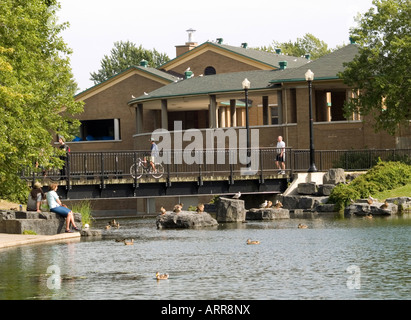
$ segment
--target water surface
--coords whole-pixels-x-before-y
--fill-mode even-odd
[[[377,218],[366,220],[360,218],[342,219],[329,218],[304,220],[290,219],[262,222],[223,224],[213,228],[172,230],[156,230],[155,218],[137,219],[120,219],[121,228],[108,231],[102,240],[87,240],[31,245],[0,250],[0,299],[145,299],[196,300],[211,299],[215,300],[318,299],[407,299],[411,298],[410,239],[411,220],[407,216],[398,218]],[[155,271],[169,274],[169,280],[156,281]],[[128,246],[114,239],[134,238],[134,245]],[[94,223],[95,228],[103,228],[108,220],[100,220]],[[247,238],[260,241],[260,245],[246,245]],[[297,229],[299,222],[308,225],[309,229]],[[53,282],[56,277],[62,281]]]

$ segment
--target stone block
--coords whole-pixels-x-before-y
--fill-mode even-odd
[[[278,208],[270,208],[258,209],[254,208],[247,211],[246,215],[246,219],[249,220],[269,220],[282,219],[286,219],[290,218],[289,211],[288,209]]]
[[[298,194],[303,195],[316,195],[318,191],[318,188],[315,182],[309,182],[307,183],[299,183],[297,189]]]
[[[323,185],[319,185],[318,190],[318,195],[323,196],[328,196],[330,195],[332,190],[335,186],[334,184],[321,184]]]
[[[216,218],[217,222],[241,222],[245,221],[246,215],[244,200],[220,197],[216,207],[217,207]]]
[[[346,182],[344,169],[338,168],[332,168],[334,169],[330,169],[324,174],[323,179],[323,184],[332,184],[336,185],[340,183],[344,183]]]
[[[26,230],[32,231],[39,235],[52,235],[66,232],[65,231],[65,227],[66,223],[64,218],[55,213],[47,212],[38,213],[34,212],[16,211],[12,213],[4,212],[1,213],[2,220],[0,219],[0,233],[21,234]],[[81,213],[74,213],[74,219],[77,226],[81,227],[82,225]]]
[[[157,216],[156,223],[158,229],[163,228],[192,228],[216,226],[218,226],[217,220],[211,217],[211,215],[206,212],[199,213],[191,211],[182,211],[177,214],[173,212],[167,212],[163,214]]]

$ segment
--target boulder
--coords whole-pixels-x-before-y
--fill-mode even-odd
[[[405,213],[410,212],[411,214],[411,197],[398,197],[394,198],[389,198],[385,200],[389,203],[392,203],[398,205],[398,212],[401,213]]]
[[[347,206],[344,210],[344,216],[348,217],[357,216],[365,216],[370,214],[374,216],[389,216],[393,214],[397,214],[398,210],[398,206],[393,203],[388,203],[388,206],[385,208],[381,208],[384,204],[376,202],[370,205],[370,204],[362,202],[357,202]]]
[[[217,203],[217,207],[216,218],[218,222],[241,222],[245,221],[246,217],[246,212],[244,200],[228,198],[220,197]]]
[[[290,218],[289,211],[288,209],[278,208],[264,208],[260,209],[254,208],[247,211],[246,215],[246,219],[249,220],[269,220],[282,219],[286,219]]]
[[[340,183],[344,183],[346,182],[344,169],[340,168],[332,168],[334,169],[330,169],[324,174],[323,179],[323,184],[331,184],[336,185]]]
[[[308,182],[306,183],[299,183],[297,189],[298,194],[305,195],[316,195],[318,191],[318,188],[315,182]]]
[[[323,184],[318,186],[318,195],[321,196],[328,196],[330,195],[332,190],[335,186],[334,184]]]
[[[163,214],[158,215],[156,221],[156,225],[158,229],[163,228],[195,228],[202,227],[217,226],[218,224],[216,220],[210,214],[206,212],[199,213],[191,211],[182,211],[178,213],[172,212],[167,212]]]

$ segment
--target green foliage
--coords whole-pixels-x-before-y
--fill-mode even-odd
[[[336,209],[340,210],[350,203],[351,199],[355,201],[356,199],[363,198],[388,190],[391,190],[411,183],[411,166],[400,162],[387,162],[379,161],[376,165],[365,174],[360,176],[355,179],[348,185],[340,184],[333,189],[329,198],[329,203],[336,203]]]
[[[307,33],[302,38],[298,38],[295,42],[290,41],[282,43],[275,41],[268,47],[265,46],[257,49],[264,51],[275,53],[275,50],[279,48],[283,54],[287,54],[293,56],[300,57],[308,54],[312,55],[310,59],[314,60],[320,57],[332,52],[332,51],[325,42],[317,38],[313,34]]]
[[[80,213],[82,217],[82,222],[83,226],[88,223],[90,227],[94,219],[92,216],[92,207],[90,201],[85,200],[80,202],[79,202],[71,206],[71,210],[74,212]]]
[[[356,111],[363,115],[372,115],[375,121],[374,126],[376,130],[385,130],[393,135],[398,129],[400,124],[404,123],[411,118],[411,80],[410,76],[411,56],[411,5],[410,0],[373,0],[373,7],[363,15],[357,18],[358,26],[350,31],[351,36],[359,45],[359,53],[355,59],[345,65],[346,69],[340,75],[346,84],[353,88],[355,93],[360,93],[345,104],[346,115]]]
[[[34,231],[30,230],[24,230],[22,234],[25,235],[36,235],[38,234]]]
[[[150,66],[156,68],[170,60],[166,54],[159,53],[156,49],[150,50],[145,49],[140,45],[138,48],[133,42],[127,41],[125,42],[119,41],[114,43],[114,47],[111,51],[111,55],[105,55],[101,61],[101,68],[96,72],[92,72],[90,80],[94,81],[94,84],[98,84],[123,71],[132,66],[139,66],[142,60],[146,60]]]
[[[78,126],[80,122],[73,120],[72,115],[83,110],[82,103],[74,102],[74,96],[77,86],[74,82],[69,61],[70,50],[59,35],[69,24],[65,23],[60,25],[56,24],[55,14],[60,5],[54,0],[49,0],[46,5],[45,0],[1,0],[0,5],[0,159],[0,197],[14,201],[18,200],[25,201],[27,190],[25,183],[19,179],[19,174],[22,169],[28,167],[33,168],[35,161],[54,166],[62,164],[55,156],[55,149],[51,144],[54,134],[60,134],[69,138],[69,133],[73,126]]]

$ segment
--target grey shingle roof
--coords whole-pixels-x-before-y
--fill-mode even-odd
[[[167,64],[171,63],[177,59],[180,59],[182,56],[194,53],[197,50],[199,50],[206,45],[211,45],[247,58],[263,63],[274,68],[279,68],[279,61],[287,61],[288,65],[287,66],[288,68],[301,66],[307,63],[307,59],[302,57],[297,57],[280,54],[265,52],[267,51],[258,50],[250,48],[239,47],[207,41],[203,43],[195,48],[173,59],[159,67],[159,69],[163,69]]]
[[[286,69],[283,74],[277,73],[275,78],[272,79],[271,83],[287,82],[294,81],[300,81],[305,80],[305,73],[309,68],[314,74],[315,78],[314,80],[338,78],[338,73],[344,70],[343,64],[346,62],[352,61],[358,52],[358,45],[354,44],[350,44],[342,48],[320,58],[316,60],[310,62],[304,66],[292,69]]]
[[[328,79],[334,79],[338,78],[337,74],[344,69],[343,63],[351,61],[358,52],[358,45],[351,44],[344,47],[314,61],[305,60],[305,64],[297,68],[289,68],[282,70],[258,70],[219,74],[192,78],[172,83],[151,92],[147,95],[140,96],[128,102],[131,104],[144,101],[183,96],[217,94],[217,93],[242,91],[242,81],[246,78],[250,81],[251,85],[250,91],[272,88],[276,84],[283,82],[300,81],[305,81],[305,73],[309,68],[315,73],[315,80]]]

